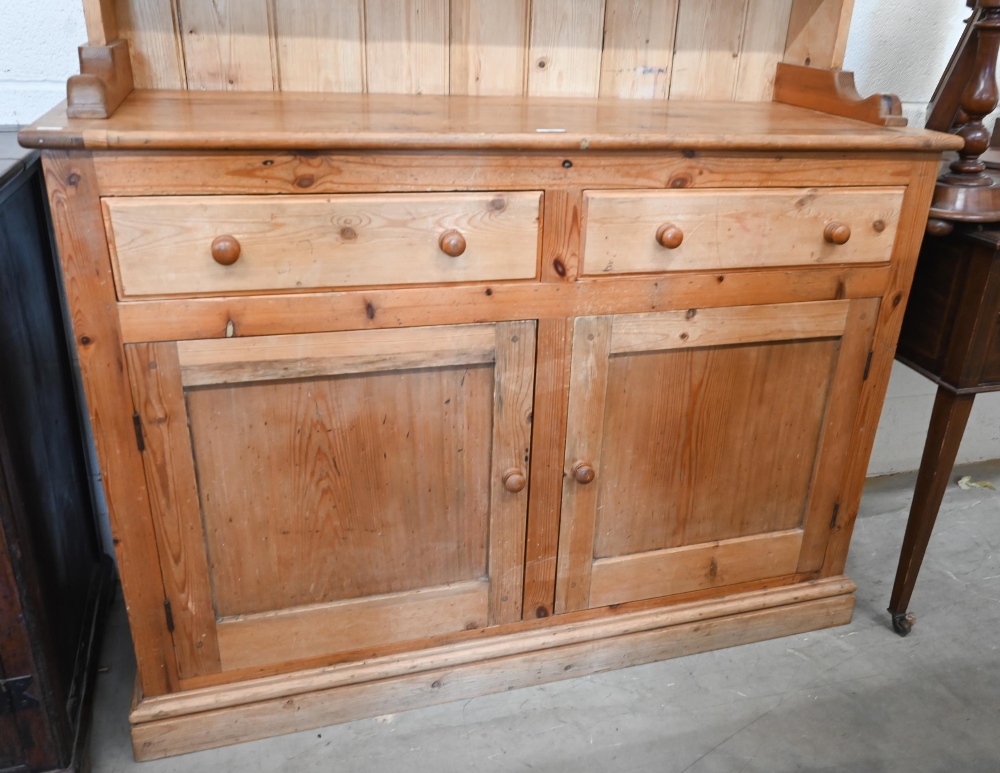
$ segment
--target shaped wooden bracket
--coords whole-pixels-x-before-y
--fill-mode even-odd
[[[903,117],[900,99],[894,95],[874,95],[863,99],[855,86],[853,71],[823,69],[783,63],[778,63],[773,95],[773,101],[884,126],[898,127],[907,126],[907,119]]]
[[[80,46],[79,53],[81,74],[70,77],[67,83],[67,115],[71,118],[109,118],[134,88],[132,69],[127,41],[120,39],[103,46]]]

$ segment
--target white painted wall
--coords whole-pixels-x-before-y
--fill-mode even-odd
[[[964,0],[857,0],[845,67],[855,71],[861,93],[890,92],[900,95],[907,115],[916,126],[922,124],[926,105],[961,32],[966,11]],[[77,71],[76,47],[86,39],[80,0],[0,0],[0,125],[21,124],[32,120],[64,97],[66,78]],[[894,368],[869,470],[872,475],[915,469],[918,464],[935,391],[928,382],[897,364]],[[1000,457],[1000,394],[982,396],[978,399],[959,456],[960,463]]]
[[[77,46],[87,42],[81,0],[0,0],[0,126],[25,124],[33,120],[65,98],[65,83],[67,78],[78,71]]]

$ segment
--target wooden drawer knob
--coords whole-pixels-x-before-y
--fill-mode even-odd
[[[824,239],[829,243],[837,245],[845,244],[850,238],[851,234],[851,230],[848,225],[837,221],[834,221],[826,225],[824,232]]]
[[[581,484],[589,484],[596,478],[596,472],[592,466],[586,462],[580,461],[575,464],[572,469],[572,473],[575,480]]]
[[[525,487],[527,483],[526,477],[520,469],[512,468],[504,472],[502,479],[504,487],[508,492],[515,493],[521,492]]]
[[[211,253],[214,260],[221,265],[231,265],[239,259],[241,252],[241,246],[238,240],[232,235],[223,235],[215,238],[212,243],[211,248]]]
[[[450,230],[442,234],[439,240],[440,249],[446,254],[451,257],[459,257],[465,252],[467,245],[465,238],[458,230]]]
[[[670,249],[675,249],[682,244],[684,237],[682,229],[672,224],[668,223],[660,226],[656,234],[656,239],[659,244],[665,248]]]

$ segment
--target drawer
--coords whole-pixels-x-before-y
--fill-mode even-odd
[[[586,223],[583,272],[588,275],[696,270],[718,270],[799,265],[888,262],[897,230],[904,188],[881,188],[639,191],[590,191],[585,194]]]
[[[529,279],[537,276],[541,192],[309,196],[192,196],[104,198],[103,205],[119,294],[121,298],[363,286]]]

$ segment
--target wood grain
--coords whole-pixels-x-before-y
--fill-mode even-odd
[[[365,0],[365,51],[368,90],[373,93],[409,94],[447,94],[449,89],[449,5],[447,0]]]
[[[715,588],[691,592],[570,613],[551,619],[526,618],[516,622],[484,629],[466,630],[401,643],[387,644],[335,653],[320,657],[282,662],[269,665],[235,670],[178,682],[180,691],[198,690],[269,678],[276,675],[287,675],[350,663],[367,662],[373,659],[389,656],[400,656],[418,650],[448,646],[500,637],[505,638],[514,633],[526,633],[543,628],[549,629],[550,634],[558,633],[564,625],[628,615],[637,612],[702,602],[714,601],[720,598],[720,591]],[[799,584],[815,581],[816,573],[804,574],[798,573],[726,586],[725,596],[748,593],[766,589],[785,588]]]
[[[833,69],[842,66],[853,2],[846,0],[715,0],[714,5],[692,0],[678,22],[678,0],[513,0],[501,3],[482,0],[346,0],[325,4],[315,0],[252,0],[248,16],[230,21],[231,8],[220,7],[221,24],[205,24],[190,0],[85,0],[90,45],[106,45],[121,35],[136,46],[135,58],[142,62],[142,83],[154,88],[228,88],[231,84],[216,77],[219,71],[237,74],[236,83],[252,70],[265,77],[268,58],[258,55],[269,47],[273,88],[295,91],[366,91],[409,94],[484,94],[569,93],[663,100],[670,90],[676,30],[681,63],[679,93],[693,87],[726,99],[768,99],[775,60]],[[193,35],[187,29],[189,17],[202,23],[189,65],[193,75],[190,87],[176,77],[183,60],[170,52]],[[181,4],[181,25],[169,23],[172,5]]]
[[[142,699],[132,710],[130,718],[136,724],[297,695],[301,693],[384,679],[408,673],[417,673],[543,649],[590,641],[604,640],[639,632],[852,594],[857,588],[848,578],[840,576],[822,580],[804,581],[784,587],[759,587],[706,601],[702,592],[697,600],[664,606],[636,607],[623,612],[605,609],[577,613],[556,626],[552,620],[530,620],[531,629],[516,625],[517,635],[481,631],[475,639],[429,646],[421,651],[378,656],[359,662],[347,662],[285,674],[190,689],[181,693]]]
[[[605,10],[605,0],[531,0],[531,34],[528,61],[528,95],[535,97],[553,96],[572,97],[595,97],[599,94],[601,74],[601,47]],[[562,124],[556,122],[540,124],[541,128],[561,128]]]
[[[141,456],[135,441],[131,392],[125,369],[119,327],[114,312],[115,296],[106,241],[102,234],[100,205],[90,155],[53,152],[43,158],[45,178],[81,375],[104,484],[123,593],[128,595],[129,622],[136,653],[138,676],[144,695],[156,696],[170,691],[177,677],[173,646],[163,610],[164,589]]]
[[[215,673],[175,665],[173,649],[142,651],[166,669],[160,692],[182,690],[166,702],[143,698],[135,714],[138,753],[149,756],[539,681],[850,618],[850,589],[806,591],[807,579],[841,569],[881,396],[937,153],[956,139],[874,126],[783,104],[729,103],[769,97],[771,65],[811,28],[836,59],[850,0],[737,0],[736,5],[692,0],[542,0],[487,4],[482,0],[350,0],[334,9],[312,0],[254,0],[239,9],[229,0],[200,11],[219,21],[187,68],[236,72],[235,89],[250,55],[271,89],[351,89],[355,94],[136,92],[103,124],[54,112],[22,136],[44,147],[102,148],[107,156],[60,183],[73,195],[83,185],[82,230],[76,305],[107,324],[95,328],[111,386],[101,385],[110,485],[127,537],[131,574],[142,642],[148,643],[164,598],[183,597],[189,559],[206,561],[205,592],[221,646]],[[196,503],[205,542],[178,550],[174,533],[152,542],[157,507]],[[426,270],[448,218],[462,215],[470,274]],[[480,222],[521,195],[535,196],[517,250]],[[694,216],[677,253],[647,255],[659,226],[693,200],[711,204]],[[298,232],[287,224],[306,208],[335,201],[376,202],[364,223],[329,223],[329,209]],[[140,403],[150,437],[145,478],[128,448],[130,421],[106,415]],[[163,371],[143,373],[130,404],[120,340],[127,340],[132,367],[176,353]],[[242,242],[240,260],[223,269],[205,248],[225,233]],[[343,242],[362,242],[389,205],[398,205],[384,238],[344,253]],[[259,237],[272,261],[260,282],[229,283],[257,261]],[[814,245],[836,218],[853,232],[844,246]],[[167,19],[194,51],[185,4]],[[132,239],[120,233],[112,208],[134,206]],[[595,234],[600,197],[624,202]],[[794,586],[735,601],[724,594],[769,586]],[[148,487],[154,515],[127,506]],[[853,192],[862,197],[849,207],[814,203]],[[723,102],[666,103],[687,91]],[[99,195],[107,199],[112,231],[101,231]],[[478,208],[457,214],[443,205],[477,198]],[[573,474],[578,460],[593,465],[593,481]],[[439,202],[421,215],[408,207]]]
[[[140,724],[133,727],[133,746],[137,759],[145,760],[248,740],[434,704],[643,663],[849,623],[854,605],[853,595],[836,597],[725,617],[705,622],[688,623],[619,637],[546,650],[376,682],[302,694],[288,698]]]
[[[817,303],[760,305],[703,310],[689,309],[685,311],[657,312],[616,316],[613,321],[610,354],[619,354],[792,340],[839,337],[844,333],[850,301],[831,301]]]
[[[875,263],[888,261],[897,231],[903,188],[869,188],[813,189],[738,191],[668,191],[664,192],[588,191],[586,195],[586,228],[583,272],[588,275],[677,270],[701,270],[832,263]],[[685,241],[676,249],[666,249],[656,241],[656,233],[663,224],[680,227]],[[851,227],[850,241],[842,245],[826,242],[824,228],[835,221]]]
[[[573,282],[578,277],[582,255],[583,192],[575,188],[550,190],[545,193],[543,203],[544,210],[543,219],[541,277],[543,281],[556,282]]]
[[[544,618],[554,614],[557,553],[562,495],[562,476],[571,364],[572,319],[538,319],[538,354],[536,368],[532,436],[532,460],[525,553],[525,569],[523,614],[525,618]]]
[[[460,152],[441,154],[402,152],[376,154],[364,153],[222,152],[215,151],[155,153],[132,151],[101,153],[95,161],[101,191],[104,196],[226,194],[425,192],[429,190],[519,190],[546,187],[546,201],[571,188],[667,189],[686,188],[797,188],[851,186],[906,186],[910,180],[910,159],[902,154],[842,154],[833,159],[829,154],[805,153],[782,155],[763,153],[612,153],[591,150],[585,153],[548,152],[519,155]],[[554,228],[561,222],[547,217]]]
[[[485,627],[487,623],[488,584],[481,580],[423,589],[223,619],[218,622],[219,648],[223,669],[230,670],[270,664],[380,644],[400,642],[462,630]]]
[[[678,4],[680,0],[606,0],[603,49],[601,59],[600,96],[605,97],[665,99],[669,96]]]
[[[608,378],[608,361],[611,343],[612,319],[607,316],[577,318],[574,322],[572,361],[569,394],[569,415],[567,423],[563,472],[563,486],[555,606],[557,614],[579,610],[589,606],[591,564],[593,555],[594,533],[599,483],[583,485],[577,482],[571,472],[578,462],[587,462],[596,469],[598,482],[602,473],[600,466],[604,409]]]
[[[843,66],[849,28],[855,0],[794,0],[790,17],[784,61],[790,63],[825,69],[837,69]]]
[[[680,0],[669,99],[694,100],[732,100],[736,86],[744,25],[749,0]]]
[[[888,267],[852,268],[829,268],[698,273],[616,278],[612,286],[605,277],[568,283],[502,283],[430,288],[380,288],[361,291],[121,302],[118,306],[123,334],[127,342],[215,338],[262,335],[504,321],[527,317],[575,317],[597,311],[604,314],[826,300],[879,296],[887,285]]]
[[[274,23],[274,43],[278,66],[278,87],[282,90],[294,91],[355,93],[365,91],[365,67],[363,27],[364,0],[339,0],[333,3],[322,0],[272,0]]]
[[[500,3],[490,0],[463,0],[450,3],[450,51],[449,55],[450,75],[449,94],[488,95],[520,95],[525,92],[528,31],[528,0],[510,0]]]
[[[912,181],[904,197],[900,220],[899,235],[894,248],[889,282],[880,302],[871,360],[851,436],[840,509],[829,536],[822,570],[823,574],[835,574],[844,567],[856,517],[875,434],[887,386],[895,349],[925,227],[924,212],[930,201],[939,166],[937,162],[914,164]]]
[[[80,74],[71,76],[67,82],[66,114],[72,118],[108,119],[134,89],[134,81],[128,43],[124,40],[118,39],[106,46],[80,46],[79,51]]]
[[[772,98],[776,65],[784,58],[790,15],[795,0],[749,0],[739,60],[738,70],[733,98],[738,101],[766,101]]]
[[[115,7],[121,34],[129,43],[135,89],[181,89],[186,87],[186,80],[180,34],[178,26],[176,0],[117,0]]]
[[[604,558],[797,528],[802,525],[839,343],[835,339],[789,343],[770,343],[611,357],[605,412],[591,421],[603,424],[600,464],[604,474],[594,484],[598,496],[591,556]]]
[[[376,331],[357,331],[180,342],[177,346],[179,358],[179,377],[186,387],[292,378],[311,378],[403,369],[444,367],[493,363],[496,357],[495,324],[461,325]]]
[[[959,149],[962,141],[958,136],[915,130],[901,132],[777,103],[738,103],[576,99],[569,97],[491,97],[370,94],[231,93],[224,95],[194,91],[133,91],[111,119],[79,119],[70,123],[59,106],[19,133],[19,141],[39,148],[241,150],[324,149],[436,150],[490,149],[572,151],[590,150],[769,151],[781,154],[796,151],[941,151]],[[369,67],[369,90],[373,75]]]
[[[210,576],[205,553],[205,539],[181,373],[175,343],[127,345],[126,352],[136,409],[140,419],[145,449],[143,457],[166,597],[170,601],[178,674],[182,679],[220,671],[220,658]]]
[[[89,46],[105,46],[117,39],[119,35],[119,28],[115,12],[114,0],[83,0],[83,8]]]
[[[844,481],[843,476],[850,448],[852,430],[863,388],[879,305],[877,299],[862,299],[851,302],[830,391],[830,397],[825,416],[822,439],[803,521],[804,534],[802,551],[798,565],[798,571],[815,571],[821,567],[830,531],[836,524]]]
[[[486,193],[470,194],[400,194],[324,197],[169,197],[107,198],[104,203],[122,297],[242,291],[533,278],[537,275],[540,193]],[[222,266],[213,259],[210,248],[214,238],[223,234],[237,237],[242,250],[238,262]],[[469,247],[461,257],[451,258],[438,245],[442,233],[457,229],[467,241]]]
[[[875,94],[865,98],[860,95],[855,85],[853,73],[839,70],[825,70],[779,62],[776,67],[773,94],[773,101],[883,126],[906,127],[907,120],[902,113],[902,103],[897,96],[890,94]]]
[[[267,0],[214,0],[210,4],[199,0],[177,0],[187,86],[191,90],[233,91],[270,91],[275,88]]]
[[[515,493],[505,490],[501,480],[506,470],[515,469],[526,475],[530,469],[531,433],[536,341],[536,323],[532,321],[498,323],[495,327],[496,343],[493,409],[493,430],[491,464],[489,540],[489,623],[493,625],[521,620],[522,606],[528,489]]]
[[[798,560],[802,541],[802,531],[797,529],[733,539],[595,560],[592,571],[589,605],[595,607],[711,587],[719,587],[749,580],[778,576],[793,571]]]
[[[481,365],[377,373],[189,389],[187,400],[217,612],[221,616],[249,614],[486,578],[494,381],[492,367]]]

